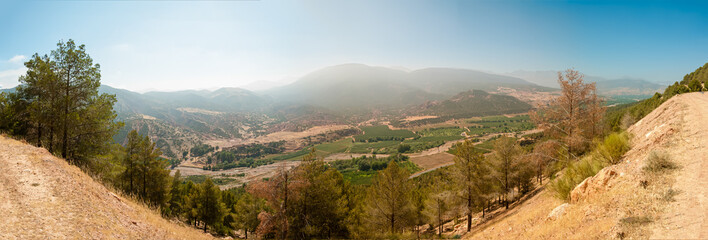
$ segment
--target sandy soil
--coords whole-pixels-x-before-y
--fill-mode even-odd
[[[37,148],[0,135],[0,219],[0,239],[207,239],[212,238],[196,230],[164,219],[155,211],[111,191],[75,167],[70,165],[65,161],[49,154],[45,149]]]
[[[301,162],[297,161],[284,161],[282,162],[261,166],[254,168],[247,168],[243,167],[217,171],[205,170],[201,168],[182,166],[177,167],[170,172],[172,176],[178,169],[183,177],[195,175],[203,175],[213,177],[225,177],[237,180],[235,182],[224,185],[218,185],[222,190],[240,186],[244,183],[263,179],[264,178],[272,177],[276,173],[278,169],[284,166],[286,170],[296,167]],[[246,174],[242,177],[236,176],[238,174]]]
[[[673,111],[680,109],[677,113],[668,112],[650,122],[644,119],[632,127],[637,128],[656,128],[641,137],[649,139],[656,136],[658,132],[669,127],[667,123],[673,119],[678,120],[679,124],[675,127],[677,131],[675,141],[667,151],[673,160],[681,166],[681,170],[675,174],[676,180],[672,187],[680,192],[669,205],[653,228],[651,238],[658,239],[708,239],[708,123],[708,93],[691,93],[674,97],[670,101],[675,100],[675,104],[660,107],[659,111]]]
[[[403,119],[402,120],[402,121],[407,122],[415,121],[420,120],[427,119],[438,118],[438,116],[428,115],[425,115],[421,116],[410,116]]]

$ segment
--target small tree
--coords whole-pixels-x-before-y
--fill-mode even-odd
[[[576,154],[584,152],[592,139],[602,133],[599,127],[605,111],[601,99],[597,97],[595,83],[584,83],[584,76],[577,71],[572,69],[567,69],[564,74],[558,72],[558,81],[561,88],[561,95],[556,98],[547,106],[543,106],[538,110],[534,110],[530,112],[531,119],[552,138],[561,140],[565,148],[568,155],[567,159],[575,158]]]
[[[169,214],[167,215],[174,217],[179,215],[183,210],[182,209],[184,202],[184,198],[182,189],[181,176],[180,170],[177,170],[174,175],[172,179],[172,183],[170,192],[169,209]]]
[[[434,194],[425,201],[426,206],[425,213],[431,221],[432,221],[430,225],[433,226],[437,225],[438,229],[438,235],[441,236],[443,229],[444,218],[447,213],[449,209],[449,204],[451,200],[451,193],[446,191]]]
[[[494,141],[494,151],[492,155],[494,169],[496,174],[495,175],[499,183],[501,193],[505,200],[505,206],[508,210],[509,204],[508,195],[514,187],[513,177],[518,173],[519,169],[520,157],[522,150],[513,138],[504,136]]]
[[[236,205],[236,217],[235,221],[236,227],[244,230],[246,239],[248,238],[248,232],[255,232],[260,222],[258,215],[266,209],[265,201],[262,199],[255,198],[252,194],[248,193],[244,193],[238,201]]]
[[[204,224],[204,232],[208,231],[207,230],[207,226],[214,226],[219,223],[223,218],[225,211],[220,199],[221,197],[220,189],[212,182],[211,178],[207,178],[199,187],[200,188],[198,200],[198,205],[197,214],[199,218]]]
[[[474,148],[474,143],[468,140],[464,142],[456,145],[456,152],[454,160],[455,162],[454,167],[455,179],[460,189],[460,193],[465,205],[468,220],[467,227],[468,233],[471,229],[471,224],[472,214],[476,209],[481,208],[484,212],[484,204],[492,191],[491,177],[490,173],[489,164],[482,153]]]
[[[394,233],[399,229],[405,228],[405,220],[412,208],[410,196],[411,190],[411,185],[408,179],[410,174],[407,170],[400,168],[395,161],[390,161],[386,169],[378,173],[369,189],[369,196],[368,201],[369,211],[369,215],[374,224],[380,226],[388,226],[390,233]]]

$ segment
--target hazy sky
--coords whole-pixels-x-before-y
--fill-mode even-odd
[[[102,68],[102,82],[111,86],[140,91],[152,89],[167,90],[243,86],[255,81],[288,82],[309,72],[327,66],[354,62],[372,65],[404,67],[410,69],[429,67],[456,67],[498,72],[521,70],[555,70],[573,67],[587,74],[610,78],[627,76],[659,82],[674,82],[708,61],[708,1],[471,1],[264,1],[16,1],[0,1],[0,86],[5,88],[17,85],[17,76],[25,71],[21,63],[34,53],[49,53],[60,39],[72,39],[87,46],[88,52]]]

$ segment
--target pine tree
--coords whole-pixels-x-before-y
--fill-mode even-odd
[[[248,237],[248,232],[255,232],[257,228],[260,223],[258,216],[261,212],[265,211],[266,204],[264,200],[256,198],[250,193],[244,193],[238,201],[235,207],[236,211],[235,214],[235,223],[237,228],[243,229],[246,235],[246,240]]]
[[[396,162],[391,160],[386,169],[378,173],[369,189],[369,196],[368,201],[369,215],[375,226],[387,226],[392,234],[406,227],[406,218],[412,210],[411,197],[411,184],[408,180],[410,174],[407,170],[400,168]]]
[[[184,199],[182,185],[181,174],[180,170],[177,170],[172,178],[172,182],[170,190],[170,199],[168,204],[169,206],[169,216],[175,217],[179,215],[183,210],[184,203]]]
[[[494,169],[496,174],[495,175],[499,183],[500,188],[500,192],[504,198],[505,207],[508,209],[510,200],[509,201],[508,196],[514,187],[513,179],[519,170],[520,157],[522,150],[513,138],[507,137],[504,136],[494,141],[494,150],[492,156]]]
[[[454,160],[455,162],[454,167],[455,179],[461,191],[460,192],[466,208],[468,222],[467,225],[467,231],[471,230],[472,213],[481,208],[484,212],[484,204],[492,191],[491,179],[489,164],[482,153],[474,148],[474,143],[468,140],[457,145],[456,148],[457,149]]]
[[[451,201],[451,193],[446,191],[434,194],[425,201],[426,208],[425,209],[425,213],[431,221],[430,226],[438,226],[438,234],[440,238],[443,231],[444,218],[447,213],[449,209],[449,205]]]
[[[208,231],[207,230],[207,226],[213,226],[220,223],[223,218],[225,211],[223,204],[221,202],[221,196],[220,189],[212,182],[211,178],[207,178],[203,183],[199,185],[200,190],[197,203],[198,201],[197,215],[200,221],[202,221],[204,225],[204,232]]]
[[[313,148],[312,152],[304,157],[302,163],[294,172],[294,177],[298,186],[298,197],[293,199],[289,214],[292,221],[289,232],[293,238],[343,238],[347,237],[347,229],[344,221],[349,210],[346,197],[347,189],[348,185],[346,185],[342,175],[333,168],[329,168],[322,159],[318,159]]]

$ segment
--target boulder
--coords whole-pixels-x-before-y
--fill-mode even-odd
[[[572,190],[570,194],[570,202],[575,203],[591,195],[603,192],[606,188],[610,186],[612,179],[618,176],[618,174],[615,170],[608,168],[604,168],[598,172],[595,176],[587,178]]]
[[[546,220],[555,220],[557,219],[564,214],[569,204],[567,203],[565,203],[558,206],[551,211],[547,217]]]

